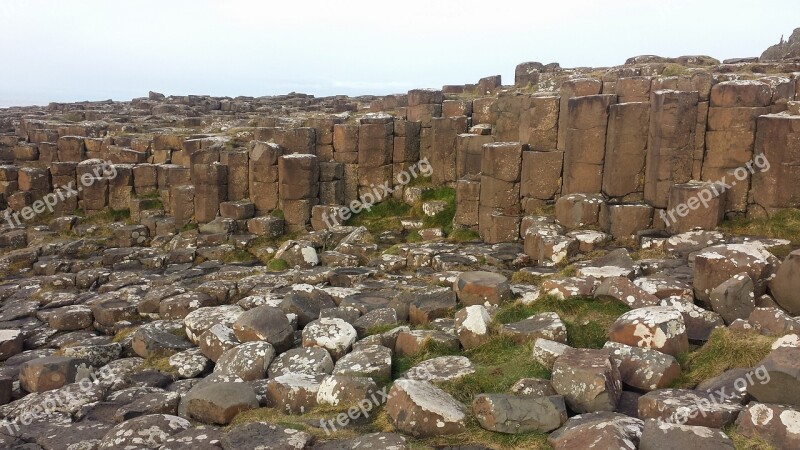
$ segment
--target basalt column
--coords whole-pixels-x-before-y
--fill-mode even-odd
[[[744,167],[753,158],[757,118],[770,113],[769,105],[772,99],[772,88],[765,83],[754,81],[730,81],[717,84],[711,89],[711,101],[708,118],[708,130],[706,134],[706,150],[702,168],[702,179],[706,181],[723,181],[730,187],[727,192],[727,200],[724,206],[727,212],[745,212],[747,207],[747,198],[750,185],[750,174]]]
[[[601,192],[606,144],[606,136],[609,106],[616,102],[616,95],[594,95],[573,98],[569,100],[567,109],[561,111],[568,116],[565,123],[564,138],[565,142],[563,194],[577,193],[597,193]]]
[[[692,179],[694,159],[698,101],[698,93],[669,90],[658,90],[653,93],[653,99],[651,103],[650,123],[646,161],[644,196],[645,201],[656,208],[667,208],[670,189],[673,184],[686,183]]]
[[[483,150],[481,183],[480,187],[479,232],[484,241],[489,243],[510,242],[518,239],[520,222],[520,182],[522,155],[523,151],[528,149],[528,145],[517,142],[499,142],[484,145]]]

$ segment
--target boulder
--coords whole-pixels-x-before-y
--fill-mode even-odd
[[[607,350],[578,349],[569,348],[557,358],[552,371],[552,381],[553,387],[559,395],[563,395],[569,408],[578,413],[582,413],[602,411],[613,411],[617,408],[622,390],[622,385],[619,371],[611,359]]]
[[[506,277],[498,273],[482,271],[462,272],[457,278],[453,285],[453,289],[457,295],[458,301],[464,305],[481,305],[486,304],[493,305],[497,305],[511,298],[511,292],[509,283]]]
[[[386,407],[386,411],[393,426],[402,432],[421,438],[462,433],[466,431],[467,412],[465,407],[451,396],[429,382],[405,379],[400,379],[393,384]]]
[[[514,434],[532,432],[549,432],[558,428],[567,421],[567,413],[563,396],[532,397],[520,397],[504,394],[479,394],[472,403],[472,410],[480,425],[485,429],[498,432]]]
[[[636,309],[624,314],[615,321],[609,336],[610,341],[616,342],[642,348],[651,348],[673,356],[676,356],[688,350],[689,346],[683,317],[679,311],[671,307],[656,306]]]

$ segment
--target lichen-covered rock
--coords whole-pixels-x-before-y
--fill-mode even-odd
[[[309,411],[317,405],[317,396],[322,383],[328,375],[313,375],[288,373],[269,380],[267,384],[266,394],[268,406],[274,407],[289,414],[303,414]]]
[[[357,437],[352,439],[331,441],[315,445],[314,450],[337,450],[366,449],[399,450],[409,450],[410,448],[405,437],[401,435],[393,433],[373,433]]]
[[[486,308],[482,305],[472,305],[457,311],[455,317],[455,330],[461,344],[464,349],[471,349],[479,346],[487,342],[490,338],[489,331],[489,327],[491,323],[491,317]]]
[[[91,366],[87,360],[60,356],[50,356],[27,361],[20,366],[19,377],[20,387],[28,392],[41,392],[59,388],[68,384],[83,380],[91,375],[93,371]]]
[[[753,282],[755,295],[759,296],[765,293],[767,282],[775,272],[779,262],[763,245],[757,242],[729,244],[714,246],[706,248],[695,256],[694,263],[694,279],[693,283],[695,295],[700,301],[708,301],[713,289],[734,276],[743,272],[747,274]]]
[[[217,306],[199,308],[189,313],[183,320],[187,337],[192,342],[197,345],[199,344],[199,339],[202,334],[213,326],[218,325],[223,325],[231,329],[235,322],[244,311],[239,305],[222,305]]]
[[[560,356],[568,349],[571,347],[563,343],[550,340],[548,339],[540,338],[535,340],[532,354],[534,360],[551,371],[559,355]]]
[[[562,343],[567,343],[567,333],[566,326],[556,313],[551,312],[538,314],[518,322],[503,325],[500,330],[501,334],[510,336],[513,341],[519,344],[534,342],[538,339],[542,338]]]
[[[423,361],[414,366],[403,374],[403,378],[425,381],[435,382],[453,381],[475,373],[475,368],[469,358],[462,356],[442,356]]]
[[[341,319],[335,318],[322,318],[314,321],[308,324],[302,331],[302,341],[304,347],[320,347],[326,349],[334,360],[337,360],[345,355],[351,349],[357,338],[357,332],[353,326]]]
[[[656,306],[636,309],[624,314],[616,320],[610,333],[609,340],[642,348],[651,348],[673,356],[677,355],[688,350],[688,338],[683,317],[675,308],[669,307]]]
[[[269,367],[275,356],[275,351],[271,344],[264,342],[249,342],[240,345],[223,353],[216,363],[214,372],[217,373],[235,376],[245,381],[251,381],[265,378]]]
[[[205,356],[199,348],[193,348],[174,354],[168,359],[168,363],[181,378],[195,378],[210,370],[212,363],[210,359]]]
[[[302,450],[308,448],[313,439],[313,435],[297,430],[263,422],[256,422],[238,425],[232,428],[220,438],[223,449],[260,449]]]
[[[608,350],[576,349],[569,348],[555,362],[552,373],[552,383],[553,387],[559,395],[563,395],[570,409],[579,413],[602,411],[614,411],[619,403],[622,387],[619,371],[610,358]]]
[[[268,368],[268,374],[270,378],[274,378],[289,373],[307,374],[311,375],[324,374],[329,374],[333,371],[334,363],[329,353],[326,349],[319,347],[302,347],[289,350],[276,357]]]
[[[209,424],[228,425],[238,413],[248,410],[258,408],[259,404],[253,388],[246,383],[236,382],[204,382],[192,389],[187,395],[187,412],[189,416],[203,423]]]
[[[639,398],[638,418],[644,419],[657,419],[675,424],[692,425],[714,428],[722,428],[733,423],[742,408],[741,404],[732,402],[714,393],[709,394],[702,392],[683,389],[662,389],[652,391]]]
[[[747,273],[743,272],[733,276],[733,277],[717,286],[711,291],[709,301],[714,311],[718,313],[724,319],[725,323],[729,324],[737,319],[746,319],[755,309],[754,283]]]
[[[395,344],[395,353],[399,356],[407,356],[417,354],[430,342],[434,342],[446,348],[450,348],[457,351],[460,347],[460,343],[457,337],[452,334],[438,330],[411,330],[407,331],[401,331],[397,336]]]
[[[567,420],[567,413],[563,396],[533,397],[520,397],[504,394],[479,394],[474,400],[472,406],[473,413],[482,427],[491,431],[514,434],[532,432],[547,432],[557,429]]]
[[[778,449],[793,449],[800,448],[800,411],[783,405],[752,402],[742,410],[736,422],[736,432],[742,435],[756,439],[762,439]]]
[[[294,329],[291,325],[285,313],[279,309],[265,305],[244,312],[238,318],[234,324],[233,329],[236,337],[240,342],[261,341],[265,341],[271,344],[279,354],[280,353],[287,350],[291,347],[293,340]]]
[[[643,429],[639,447],[640,450],[681,450],[686,449],[733,450],[734,446],[732,441],[723,431],[706,427],[677,424],[655,420],[646,420]]]
[[[390,349],[380,345],[370,345],[368,346],[361,346],[339,359],[336,363],[332,374],[336,375],[340,375],[364,377],[369,377],[375,380],[379,384],[384,384],[391,379],[392,369],[392,353]]]
[[[756,366],[756,381],[748,385],[748,392],[756,400],[762,403],[773,403],[786,405],[795,408],[800,408],[800,348],[794,347],[781,347],[771,351],[769,355]]]
[[[317,403],[321,405],[330,405],[332,406],[357,404],[365,399],[371,400],[379,391],[378,386],[373,379],[367,377],[363,377],[340,375],[332,375],[324,378],[317,392]]]
[[[549,435],[548,440],[555,450],[594,449],[606,449],[634,450],[637,448],[644,424],[641,420],[621,414],[612,412],[597,412],[572,416],[564,426]]]
[[[192,426],[189,421],[176,416],[160,414],[153,414],[131,419],[112,428],[100,441],[98,449],[103,450],[112,450],[128,448],[143,449],[158,449],[170,437],[188,429]]]
[[[677,360],[673,357],[655,350],[636,347],[614,342],[607,342],[604,348],[610,350],[612,360],[619,370],[622,382],[626,385],[638,389],[649,391],[667,387],[681,375],[681,367]]]
[[[466,429],[467,413],[466,408],[451,396],[427,381],[400,379],[395,382],[389,393],[389,398],[385,408],[392,423],[399,431],[421,438],[463,433]]]
[[[453,285],[453,289],[458,297],[458,301],[464,305],[497,305],[511,298],[511,292],[509,283],[506,277],[498,273],[481,271],[462,272],[457,278]]]

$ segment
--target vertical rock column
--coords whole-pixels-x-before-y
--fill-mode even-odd
[[[562,115],[566,113],[567,119],[565,123],[564,137],[565,143],[563,193],[601,193],[606,144],[606,136],[609,106],[616,102],[616,95],[592,95],[569,99],[567,110],[562,110]]]
[[[745,212],[747,207],[747,198],[751,180],[749,172],[733,173],[738,168],[743,167],[752,159],[756,133],[756,121],[758,116],[769,114],[773,90],[768,84],[757,81],[727,81],[715,85],[712,89],[705,142],[706,150],[702,168],[702,181],[719,181],[724,178],[726,184],[731,186],[727,193],[726,212]],[[737,175],[746,177],[738,180]]]
[[[567,113],[569,100],[575,97],[594,95],[600,94],[602,90],[602,82],[598,80],[589,78],[580,78],[565,81],[562,85],[560,91],[560,102],[558,130],[558,142],[557,146],[558,150],[565,150],[566,146],[566,135],[568,115]]]
[[[520,182],[522,155],[523,151],[528,149],[528,145],[517,142],[499,142],[484,145],[483,150],[481,183],[480,188],[479,225],[479,233],[486,243],[510,242],[518,239],[520,222]]]
[[[442,113],[443,93],[441,90],[428,89],[415,89],[408,92],[407,120],[414,122],[420,122],[421,126],[420,137],[421,144],[420,151],[420,157],[424,158],[428,157],[432,147],[432,119],[435,117],[441,117]]]
[[[282,155],[278,159],[279,191],[281,206],[283,210],[286,229],[290,232],[306,230],[311,218],[311,209],[318,203],[319,185],[319,168],[318,159],[315,155],[301,154]]]
[[[210,164],[193,164],[192,169],[192,180],[195,186],[194,200],[195,220],[199,223],[205,223],[213,221],[218,215],[220,202],[221,203],[227,200],[228,185],[227,167],[219,162],[214,162]]]
[[[60,196],[58,202],[55,206],[55,215],[62,216],[72,214],[78,207],[78,197],[74,195],[68,195],[69,191],[68,186],[72,189],[76,189],[76,170],[78,163],[74,162],[53,162],[50,166],[51,176],[54,192],[61,190],[63,194],[63,201]],[[0,177],[2,177],[2,172],[0,172]]]
[[[431,150],[429,160],[432,170],[431,182],[435,185],[445,185],[453,182],[457,180],[456,159],[456,140],[458,135],[467,132],[467,122],[468,118],[465,116],[454,116],[456,117],[438,118],[432,119],[432,126],[433,146]]]
[[[774,214],[778,208],[793,208],[800,204],[800,172],[800,162],[797,157],[797,152],[800,147],[800,116],[793,116],[777,114],[758,117],[757,126],[754,161],[759,164],[755,168],[755,173],[752,180],[752,203],[748,208],[748,216],[755,217],[762,217]]]
[[[644,198],[647,203],[656,208],[666,208],[668,203],[670,188],[673,184],[685,183],[692,179],[698,100],[698,93],[669,90],[658,90],[653,93],[651,104],[650,123],[646,160]]]
[[[77,188],[81,189],[79,196],[79,207],[88,213],[102,211],[108,204],[109,180],[102,176],[102,161],[98,159],[90,159],[79,163],[76,168],[76,176]]]
[[[419,162],[420,158],[420,136],[421,126],[420,122],[412,122],[402,119],[395,119],[393,131],[393,150],[392,165],[393,169],[392,174],[396,184],[400,178],[402,173],[409,170],[409,167]],[[404,189],[400,188],[393,193],[394,198],[402,199]]]
[[[333,130],[334,161],[343,164],[344,179],[343,177],[344,201],[345,204],[349,203],[358,198],[358,160],[359,138],[359,126],[354,124],[335,124]]]
[[[525,97],[522,107],[519,128],[519,138],[520,142],[529,144],[531,150],[540,151],[550,151],[558,149],[558,128],[560,105],[560,97],[551,95]]]
[[[359,129],[358,146],[358,175],[359,197],[368,192],[381,191],[380,186],[388,182],[392,188],[392,168],[394,120],[391,116],[381,114],[373,116],[362,118]]]
[[[334,160],[334,148],[333,144],[334,126],[342,122],[342,119],[321,117],[322,118],[311,118],[306,121],[306,126],[315,129],[315,144],[316,146],[315,153],[318,157],[320,162],[329,162]]]
[[[611,105],[609,109],[609,118],[607,132],[602,191],[608,197],[622,201],[639,201],[643,200],[645,162],[646,156],[650,114],[650,102],[638,102],[636,103],[623,103]]]
[[[236,201],[249,198],[249,152],[241,150],[228,150],[220,153],[220,162],[227,167],[228,177],[228,182],[227,201]]]
[[[258,141],[251,141],[248,160],[249,168],[249,197],[255,207],[256,215],[265,215],[278,208],[278,190],[278,158],[283,155],[281,147],[274,143]]]

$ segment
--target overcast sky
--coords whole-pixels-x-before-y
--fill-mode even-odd
[[[643,0],[494,1],[380,0],[355,1],[143,0],[0,0],[0,107],[12,104],[45,104],[50,101],[125,100],[146,95],[149,90],[176,95],[193,94],[262,96],[297,91],[316,95],[351,94],[389,94],[419,87],[440,87],[445,84],[473,83],[483,76],[502,74],[504,84],[513,83],[514,66],[522,61],[559,62],[563,67],[619,65],[632,55],[651,54],[670,56],[705,54],[718,58],[756,56],[800,25],[800,2],[796,0],[757,1]]]

